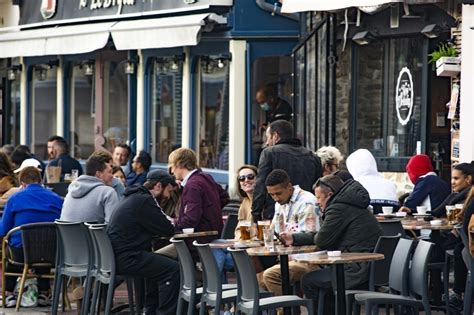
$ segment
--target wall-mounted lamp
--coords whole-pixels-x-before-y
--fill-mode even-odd
[[[165,74],[171,72],[176,72],[180,70],[183,63],[185,59],[185,54],[180,54],[182,55],[178,55],[167,57],[159,57],[155,58],[155,65],[156,73],[159,74]]]
[[[94,69],[95,61],[93,60],[87,60],[82,63],[82,66],[84,73],[85,76],[90,76],[94,75]]]
[[[352,39],[353,41],[359,45],[366,45],[370,43],[375,40],[376,40],[376,37],[369,31],[362,31],[364,32],[359,32],[354,35]]]
[[[442,29],[439,25],[435,24],[428,24],[430,25],[426,25],[421,31],[421,33],[425,36],[429,38],[435,38],[439,37],[440,33],[441,33]]]
[[[129,59],[125,62],[124,71],[127,75],[132,75],[135,73],[136,65],[138,65],[139,61],[139,60],[138,56],[133,59]]]
[[[39,81],[44,81],[47,79],[48,69],[52,69],[50,68],[52,67],[46,64],[39,64],[34,67],[34,70],[36,78]]]
[[[20,65],[12,65],[12,66],[8,68],[7,73],[7,79],[11,81],[12,81],[16,80],[18,76],[22,70],[22,66]]]
[[[202,56],[201,59],[201,67],[204,73],[213,73],[217,67],[218,70],[219,69],[224,69],[228,64],[231,59],[231,54],[221,54],[223,55],[215,56]]]

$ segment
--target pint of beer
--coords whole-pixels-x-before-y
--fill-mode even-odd
[[[263,241],[263,232],[264,228],[268,228],[272,222],[267,220],[268,221],[259,221],[257,222],[258,226],[258,232],[257,237],[258,239]]]
[[[241,221],[239,226],[241,237],[240,235],[241,240],[250,240],[251,236],[251,222],[249,221]]]
[[[445,206],[448,221],[450,222],[454,222],[456,219],[456,215],[455,206],[452,206],[449,205]]]

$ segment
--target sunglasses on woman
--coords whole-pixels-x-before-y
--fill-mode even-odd
[[[246,179],[251,180],[255,179],[256,176],[253,174],[248,174],[246,175],[241,175],[237,177],[239,178],[237,178],[239,182],[242,182],[246,180]]]

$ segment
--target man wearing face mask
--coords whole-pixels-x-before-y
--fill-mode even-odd
[[[288,102],[278,96],[278,88],[276,83],[270,83],[258,89],[256,95],[256,102],[260,107],[266,114],[266,122],[269,123],[279,119],[283,119],[287,121],[290,121],[292,117],[292,107]]]

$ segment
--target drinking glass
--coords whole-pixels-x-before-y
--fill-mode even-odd
[[[249,221],[241,221],[240,226],[239,226],[241,237],[240,235],[241,240],[247,241],[245,240],[250,240],[251,236],[251,222]]]
[[[271,222],[272,221],[266,220],[268,221],[258,221],[257,224],[258,224],[257,226],[258,230],[257,237],[259,240],[263,240],[263,232],[264,228],[270,226]]]
[[[264,246],[271,251],[275,250],[274,249],[274,230],[271,226],[267,226],[263,228],[263,232]]]

